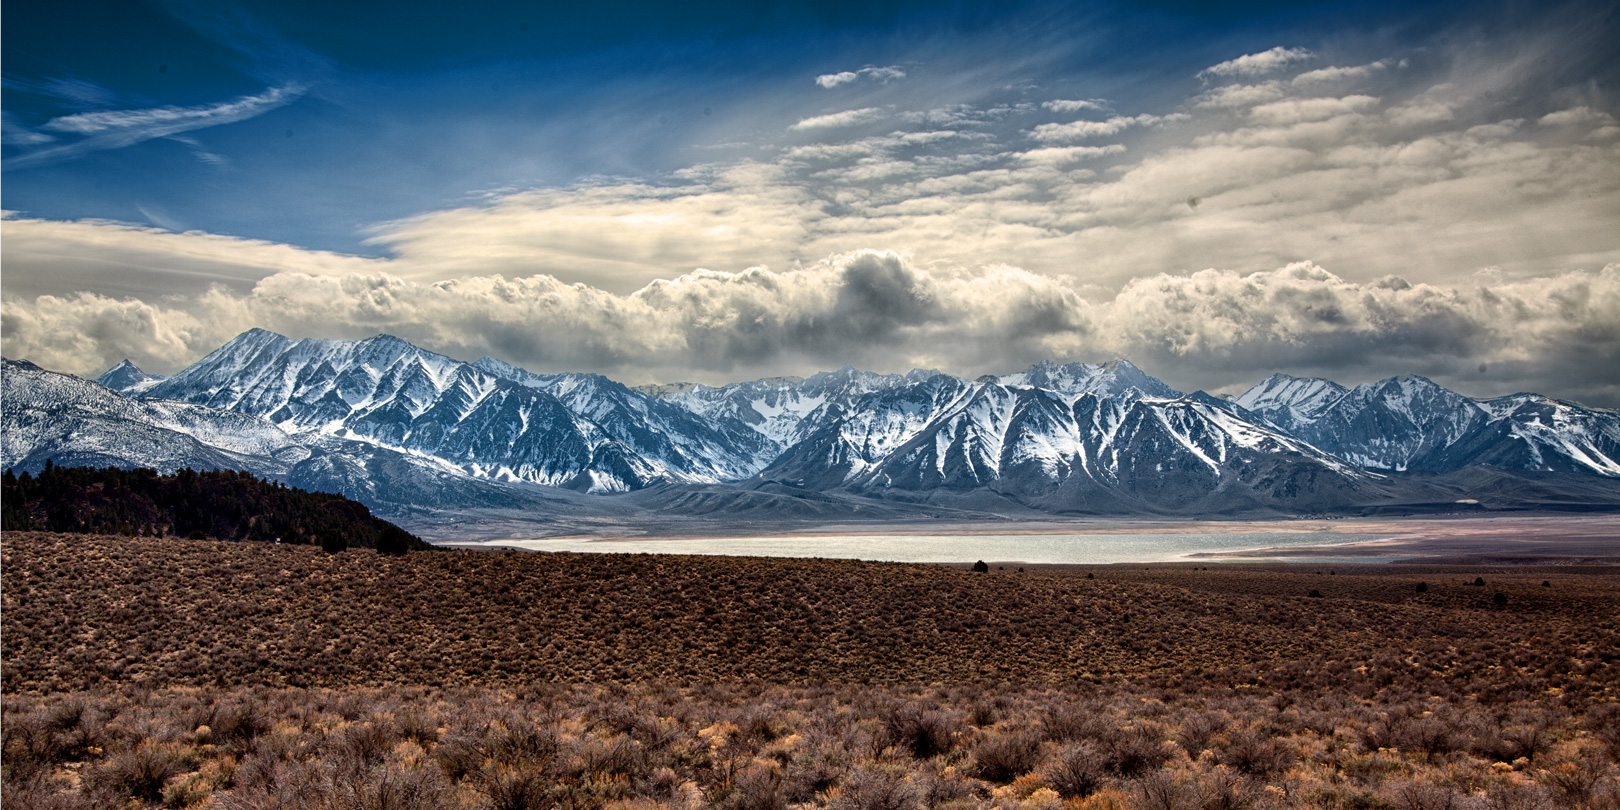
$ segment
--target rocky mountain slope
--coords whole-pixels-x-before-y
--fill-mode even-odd
[[[1234,399],[1181,393],[1124,360],[1097,365],[1041,363],[1025,371],[966,380],[932,370],[880,375],[848,367],[803,378],[774,378],[721,386],[673,385],[637,390],[595,374],[536,374],[490,357],[464,363],[385,335],[357,341],[301,340],[252,329],[171,378],[153,378],[128,363],[110,370],[97,384],[7,361],[4,465],[29,468],[53,457],[57,463],[229,467],[345,494],[381,508],[463,509],[508,506],[571,514],[662,509],[824,515],[856,502],[887,509],[960,508],[1052,514],[1164,514],[1327,513],[1488,500],[1490,508],[1620,502],[1620,414],[1527,394],[1475,401],[1415,375],[1346,388],[1330,381],[1275,375]],[[636,494],[616,500],[583,495]]]

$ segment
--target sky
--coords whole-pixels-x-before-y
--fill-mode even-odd
[[[930,367],[970,377],[1052,361],[1130,360],[1179,389],[1237,393],[1275,371],[1353,383],[1416,373],[1475,397],[1531,390],[1592,405],[1620,407],[1620,35],[1613,3],[1190,2],[973,4],[924,2],[728,3],[90,2],[6,3],[0,35],[0,351],[58,370],[93,376],[126,357],[152,373],[174,373],[252,326],[297,337],[358,338],[386,332],[466,361],[488,354],[536,371],[596,371],[628,383],[739,380],[852,366],[888,373]]]

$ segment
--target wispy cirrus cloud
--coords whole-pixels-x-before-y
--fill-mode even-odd
[[[90,81],[69,77],[47,77],[35,79],[9,75],[3,78],[4,90],[26,93],[66,102],[77,107],[108,107],[131,101],[128,97]]]
[[[56,141],[55,137],[49,134],[30,129],[17,120],[10,112],[0,110],[0,143],[9,146],[35,146]]]
[[[303,95],[307,88],[297,84],[287,84],[226,102],[188,107],[170,106],[141,109],[82,112],[53,118],[39,128],[65,136],[82,136],[75,140],[26,153],[7,161],[3,167],[8,171],[67,160],[94,151],[117,149],[154,139],[250,119],[291,103]]]
[[[1220,79],[1252,77],[1266,74],[1311,58],[1315,55],[1305,48],[1292,48],[1277,46],[1266,51],[1254,54],[1248,54],[1208,67],[1198,74],[1199,78],[1207,80],[1213,78]]]
[[[844,71],[836,73],[818,75],[815,79],[815,83],[822,88],[828,89],[865,80],[883,83],[905,78],[906,74],[899,66],[876,67],[868,66],[855,71]]]

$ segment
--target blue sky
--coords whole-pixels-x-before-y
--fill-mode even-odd
[[[1620,159],[1614,12],[1609,4],[1028,3],[1012,7],[914,2],[765,4],[64,3],[7,5],[4,24],[3,331],[7,354],[86,374],[128,355],[155,371],[174,371],[250,325],[306,336],[358,337],[386,330],[468,360],[486,352],[539,370],[590,369],[628,380],[733,379],[854,363],[886,371],[927,364],[970,375],[1054,359],[1130,358],[1182,388],[1238,389],[1274,370],[1355,380],[1420,372],[1474,394],[1525,389],[1620,404]]]
[[[1236,53],[1264,50],[1300,31],[1329,31],[1349,20],[1403,5],[1328,6],[1302,12],[1285,3],[1224,4],[1166,3],[1080,10],[1038,5],[994,15],[982,8],[924,3],[640,4],[143,3],[16,4],[7,9],[4,46],[8,124],[54,141],[7,148],[6,206],[27,215],[58,219],[93,217],[283,241],[305,247],[381,256],[387,251],[366,241],[367,226],[457,204],[491,189],[568,185],[598,175],[644,177],[713,159],[716,145],[741,141],[763,145],[809,112],[870,96],[878,88],[846,87],[833,99],[805,77],[900,62],[913,63],[908,82],[893,95],[929,95],[942,105],[1040,94],[996,91],[1019,82],[1137,99],[1142,108],[1175,103],[1197,88],[1196,71]],[[199,115],[190,129],[117,148],[75,147],[76,138],[47,128],[53,119],[89,112],[177,107],[199,111],[284,90],[243,117]],[[1386,19],[1412,36],[1433,29],[1432,14],[1401,11]]]

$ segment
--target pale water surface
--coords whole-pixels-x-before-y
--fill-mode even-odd
[[[752,537],[611,540],[576,538],[498,541],[476,545],[520,548],[529,550],[604,553],[646,553],[856,559],[899,562],[956,563],[975,561],[1080,564],[1176,561],[1194,553],[1297,546],[1334,545],[1381,539],[1379,535],[1327,533],[1272,533],[1182,534],[815,535]]]

